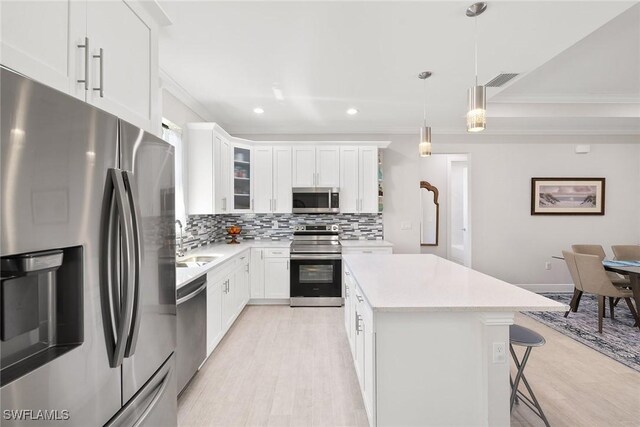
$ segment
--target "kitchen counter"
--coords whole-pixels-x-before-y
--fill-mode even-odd
[[[383,240],[340,240],[341,245],[346,248],[353,247],[393,247],[393,244],[387,241]]]
[[[291,242],[289,240],[275,241],[264,241],[256,240],[254,241],[244,241],[239,244],[234,244],[218,243],[201,247],[190,251],[183,257],[177,258],[177,262],[196,256],[217,256],[215,260],[199,267],[186,267],[176,268],[176,290],[206,273],[212,269],[222,265],[239,254],[252,248],[288,248]]]
[[[374,311],[420,311],[424,312],[445,311],[477,311],[492,312],[537,311],[567,311],[567,306],[500,280],[436,256],[428,254],[386,255],[354,255],[343,255],[344,261]]]

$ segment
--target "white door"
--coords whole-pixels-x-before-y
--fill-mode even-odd
[[[265,282],[264,259],[264,249],[253,248],[251,251],[251,256],[250,261],[251,265],[250,270],[250,297],[252,298],[261,299],[265,297]]]
[[[214,273],[208,273],[207,276],[207,330],[207,356],[211,354],[216,345],[219,341],[222,335],[222,315],[221,311],[222,307],[222,284],[223,280],[215,280]]]
[[[265,298],[290,298],[290,283],[289,260],[288,258],[267,258],[265,261]]]
[[[291,147],[273,147],[273,192],[274,206],[273,211],[277,213],[292,213],[292,160]]]
[[[378,213],[378,153],[376,147],[359,147],[359,175],[358,179],[359,185],[359,211],[362,213]]]
[[[314,146],[303,146],[301,147],[293,147],[293,164],[292,173],[293,187],[314,187],[316,184],[316,151]]]
[[[157,129],[152,129],[151,96],[151,84],[158,84],[151,81],[152,31],[124,1],[88,1],[87,6],[87,35],[90,41],[90,86],[88,94],[88,102],[148,131],[157,133]]]
[[[469,219],[469,193],[468,164],[467,160],[458,160],[454,157],[449,159],[448,169],[449,183],[449,211],[448,256],[450,260],[471,268],[470,222]]]
[[[253,148],[253,160],[251,165],[252,169],[253,187],[253,209],[254,213],[268,213],[272,212],[273,198],[273,167],[274,163],[273,158],[273,151],[272,147],[267,147],[257,146]]]
[[[85,49],[77,46],[84,44],[86,33],[86,2],[70,1],[1,1],[0,6],[1,23],[0,50],[0,63],[39,82],[84,100],[86,91],[83,83],[77,83],[76,80],[82,80],[85,75]]]
[[[340,152],[339,147],[331,146],[324,147],[320,146],[316,148],[316,187],[340,187]]]
[[[348,147],[340,147],[340,213],[357,213],[359,209],[359,169],[358,165],[359,161],[359,147],[352,146]]]

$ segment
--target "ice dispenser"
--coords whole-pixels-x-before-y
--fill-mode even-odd
[[[1,273],[0,300],[0,338],[2,342],[0,349],[1,362],[0,379],[3,386],[21,376],[45,364],[81,344],[83,339],[82,328],[82,247],[71,247],[2,257],[0,261]]]

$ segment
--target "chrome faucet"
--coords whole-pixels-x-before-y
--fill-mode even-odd
[[[176,256],[178,257],[182,257],[185,255],[184,252],[183,244],[184,240],[183,231],[183,226],[180,220],[178,219],[177,218],[175,222],[179,225],[180,229],[180,236],[179,247],[177,251],[176,252]]]

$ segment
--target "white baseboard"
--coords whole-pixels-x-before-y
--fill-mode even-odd
[[[574,288],[574,284],[516,284],[514,285],[535,293],[558,292],[563,292],[572,293]]]
[[[289,305],[290,303],[290,299],[271,299],[258,298],[254,299],[250,299],[248,303],[248,305]]]

